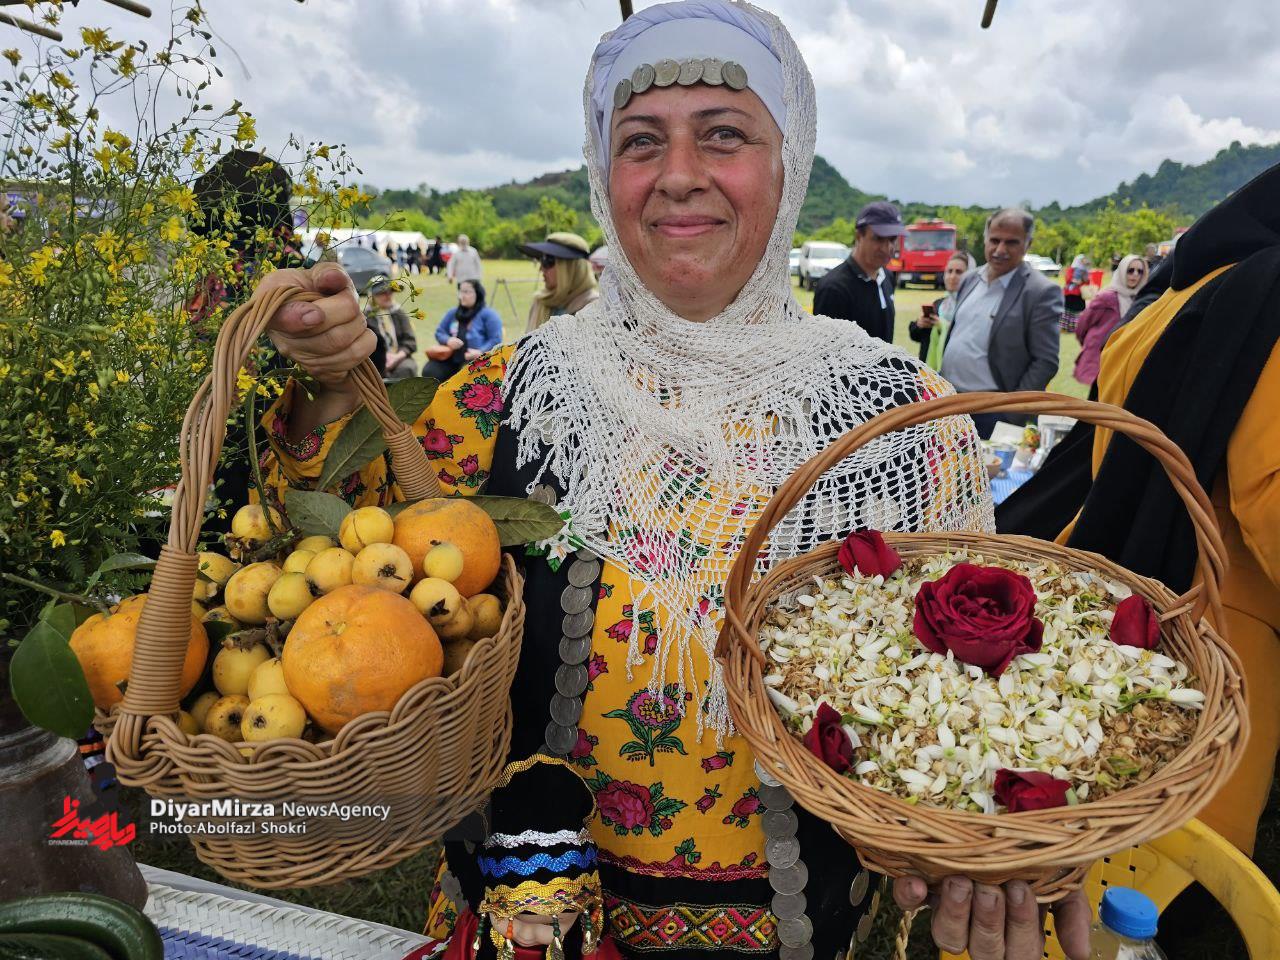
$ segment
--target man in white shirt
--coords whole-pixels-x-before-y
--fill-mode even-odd
[[[998,210],[987,222],[985,233],[986,265],[965,276],[957,293],[957,307],[944,348],[941,373],[959,392],[1044,390],[1058,370],[1060,343],[1059,322],[1063,309],[1063,289],[1023,262],[1033,239],[1034,218],[1022,209]],[[1017,416],[980,414],[974,418],[982,437],[989,436],[997,419],[1018,420]]]
[[[466,235],[458,235],[456,249],[448,263],[447,274],[450,281],[455,284],[467,280],[482,280],[482,266],[480,257],[477,250],[470,246],[469,239]]]

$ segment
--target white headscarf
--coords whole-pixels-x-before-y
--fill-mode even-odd
[[[1142,286],[1136,288],[1129,287],[1127,283],[1127,271],[1129,266],[1136,261],[1142,262],[1145,268],[1146,264],[1145,259],[1138,255],[1133,254],[1124,256],[1111,277],[1110,288],[1116,292],[1120,304],[1119,311],[1122,317],[1127,313],[1132,304],[1134,298]]]
[[[517,457],[521,466],[543,457],[535,484],[550,470],[566,491],[558,506],[569,513],[572,536],[638,580],[632,595],[634,610],[656,612],[660,640],[650,684],[655,693],[669,681],[693,693],[700,737],[705,720],[722,736],[731,729],[721,668],[713,660],[722,590],[736,546],[777,486],[836,437],[898,402],[951,392],[948,385],[898,348],[868,336],[854,323],[807,315],[792,297],[787,256],[808,182],[816,134],[814,85],[798,49],[779,19],[744,2],[690,0],[647,8],[600,42],[585,84],[586,144],[593,210],[610,249],[610,266],[601,279],[601,299],[575,316],[558,316],[520,342],[508,374],[510,422],[521,431]],[[698,324],[675,315],[639,280],[618,238],[608,193],[601,96],[612,97],[612,66],[626,57],[626,47],[663,22],[689,18],[728,24],[738,32],[708,31],[700,57],[744,58],[740,33],[754,38],[777,62],[781,75],[784,185],[777,217],[765,253],[737,297],[720,315]],[[758,569],[855,529],[994,529],[988,483],[970,421],[956,418],[902,431],[869,445],[819,480],[808,497],[775,529]],[[638,631],[632,631],[627,670],[644,663]],[[766,81],[758,67],[748,70],[749,88]],[[676,677],[666,673],[674,654]]]

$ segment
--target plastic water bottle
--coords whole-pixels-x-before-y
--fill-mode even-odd
[[[1167,960],[1166,956],[1153,940],[1157,930],[1158,911],[1154,902],[1145,894],[1129,888],[1111,886],[1105,891],[1099,911],[1099,922],[1093,926],[1091,940],[1092,960]]]

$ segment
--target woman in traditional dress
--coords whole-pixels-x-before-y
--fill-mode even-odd
[[[869,932],[876,885],[828,825],[800,812],[785,789],[756,769],[749,746],[732,728],[722,672],[713,658],[725,577],[750,525],[782,481],[835,438],[893,405],[950,392],[946,382],[895,346],[869,337],[857,325],[807,315],[792,298],[787,257],[809,176],[815,137],[814,88],[800,52],[778,19],[743,2],[689,0],[640,10],[597,46],[586,84],[587,155],[594,211],[612,255],[599,300],[577,314],[556,317],[514,345],[473,361],[448,384],[416,425],[446,492],[531,496],[555,504],[569,519],[565,533],[538,546],[526,565],[527,628],[513,694],[513,759],[543,750],[566,757],[591,785],[609,932],[624,954],[837,957]],[[906,430],[870,445],[822,480],[773,535],[759,568],[857,529],[990,529],[991,503],[972,422],[955,418]],[[281,309],[271,331],[279,346],[324,385],[310,399],[291,387],[266,417],[277,459],[272,486],[313,483],[357,396],[346,375],[371,349],[339,279],[321,269],[266,282],[303,285],[328,296]],[[990,888],[953,877],[937,888],[932,932],[940,945],[982,960],[1039,958],[1043,936],[1038,908],[1025,883]],[[445,937],[460,907],[478,902],[480,879],[467,874],[462,844],[445,844],[448,867],[433,896],[429,931]],[[386,502],[396,491],[380,458],[342,486],[353,503]],[[1087,904],[1073,896],[1059,910],[1059,930],[1075,956],[1087,956]],[[915,908],[930,894],[922,880],[904,877],[893,885],[898,903]]]

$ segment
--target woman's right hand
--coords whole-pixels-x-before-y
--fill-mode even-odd
[[[322,262],[309,269],[283,269],[272,272],[262,279],[259,289],[268,291],[280,287],[294,287],[318,293],[322,296],[313,302],[291,302],[280,308],[271,319],[267,331],[279,351],[328,388],[341,388],[347,385],[349,373],[373,353],[377,335],[367,326],[350,279],[339,264]]]
[[[464,347],[465,345],[461,339],[457,337],[452,337],[448,340],[447,344],[451,349],[455,351]]]

